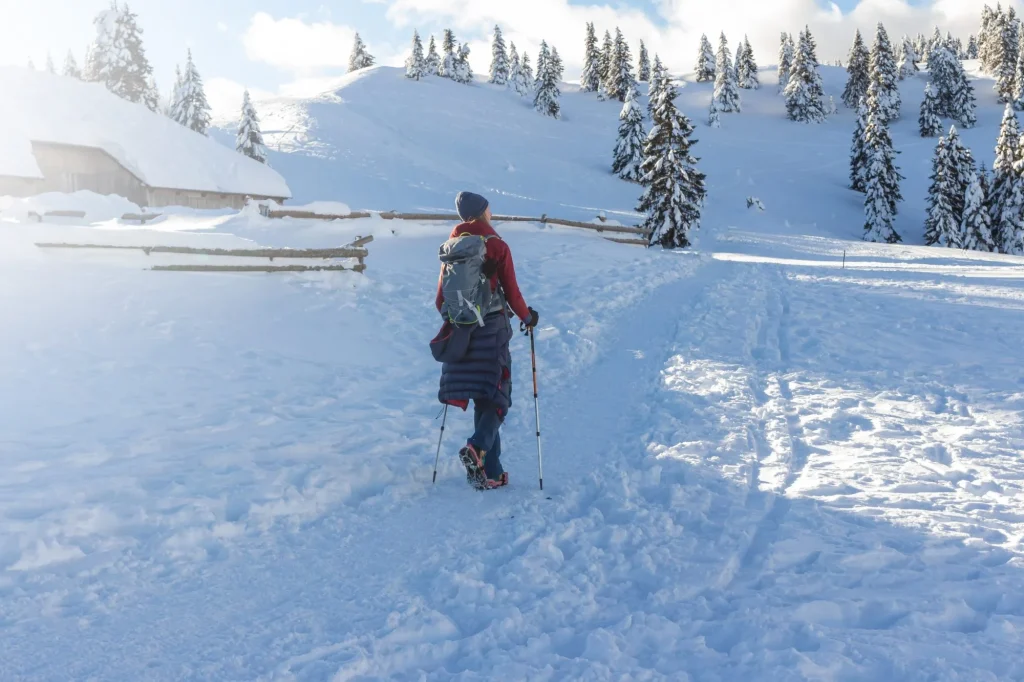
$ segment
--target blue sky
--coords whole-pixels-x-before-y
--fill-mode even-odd
[[[227,106],[247,86],[257,93],[312,94],[323,80],[343,73],[353,31],[358,30],[382,63],[401,63],[414,27],[427,34],[451,25],[460,39],[470,42],[475,70],[484,71],[488,58],[486,41],[493,23],[500,22],[511,40],[533,52],[542,38],[559,45],[571,79],[578,62],[584,22],[593,21],[602,29],[620,25],[633,43],[643,38],[675,71],[689,70],[700,33],[725,30],[733,41],[748,33],[762,64],[773,63],[779,30],[794,31],[807,22],[815,32],[824,60],[845,54],[854,26],[869,30],[882,19],[891,33],[929,31],[936,22],[960,35],[975,30],[982,0],[835,0],[835,7],[822,0],[625,0],[604,4],[574,0],[339,0],[135,0],[131,4],[144,30],[147,50],[155,68],[158,83],[166,92],[186,49],[190,47],[216,107]],[[23,65],[31,58],[40,69],[49,50],[59,67],[69,48],[80,62],[93,35],[92,19],[110,0],[3,0],[0,29],[0,63]]]

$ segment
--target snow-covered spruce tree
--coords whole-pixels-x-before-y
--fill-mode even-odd
[[[662,92],[668,84],[668,76],[666,70],[659,57],[656,53],[652,70],[652,78],[648,88],[648,99],[647,110],[648,118],[653,120],[654,112],[656,106]]]
[[[972,127],[976,122],[975,110],[976,106],[973,88],[962,64],[948,48],[941,46],[930,52],[928,64],[938,105],[937,113],[941,116],[953,118],[963,127]]]
[[[1016,83],[1016,65],[1018,53],[1018,47],[1015,28],[1011,24],[1008,14],[1000,14],[997,24],[999,28],[998,38],[995,42],[993,54],[993,67],[996,80],[994,87],[1001,103],[1012,102]]]
[[[972,152],[963,143],[955,126],[952,126],[946,138],[947,153],[950,165],[950,178],[953,190],[950,202],[954,212],[954,217],[958,224],[962,222],[964,207],[965,197],[971,174],[975,172],[976,166]]]
[[[783,93],[789,80],[791,70],[794,57],[794,51],[792,43],[787,33],[782,33],[780,44],[778,73],[779,75],[779,91]]]
[[[46,57],[45,70],[49,73],[56,74],[56,69],[53,61],[52,56],[48,50]]]
[[[533,92],[534,82],[534,73],[530,61],[529,54],[524,50],[521,55],[521,68],[523,75],[524,83],[526,88],[524,94],[528,94]]]
[[[1000,240],[997,245],[1002,253],[1014,255],[1024,255],[1024,181],[1018,173],[1015,181],[1009,188],[1003,208],[999,230],[999,236]]]
[[[261,130],[258,116],[252,103],[247,89],[243,97],[243,103],[239,126],[236,138],[236,151],[263,164],[267,164],[267,152]]]
[[[62,74],[65,76],[81,79],[82,77],[82,73],[72,52],[69,50],[64,61]]]
[[[358,33],[356,32],[353,45],[349,60],[348,71],[352,72],[373,66],[375,62],[374,58],[370,55],[365,44]]]
[[[745,35],[742,52],[742,58],[738,60],[738,84],[740,88],[757,90],[760,86],[758,68],[749,39]]]
[[[854,42],[849,54],[847,69],[848,79],[842,97],[844,104],[849,108],[856,108],[861,99],[866,97],[869,78],[869,53],[863,41],[859,28],[855,34]]]
[[[472,83],[474,78],[469,59],[470,49],[467,43],[462,43],[458,49],[455,63],[454,76],[455,81],[462,84],[468,84]]]
[[[869,160],[867,151],[865,134],[867,125],[868,111],[866,99],[862,98],[858,106],[856,124],[851,144],[850,175],[850,188],[861,193],[866,192],[866,173]]]
[[[426,73],[430,75],[440,75],[439,71],[441,66],[441,58],[437,51],[435,39],[433,35],[431,35],[425,60],[425,65]]]
[[[919,129],[921,137],[935,137],[941,135],[942,129],[942,125],[938,110],[938,101],[935,95],[930,82],[926,83],[924,98],[921,105],[919,120]]]
[[[507,87],[523,97],[530,93],[530,86],[522,69],[518,52],[513,41],[510,45],[510,64],[509,77]]]
[[[586,28],[584,63],[580,81],[581,92],[599,92],[601,84],[601,54],[598,45],[594,23],[587,23]]]
[[[558,75],[557,71],[559,62],[554,60],[546,42],[542,40],[537,72],[538,82],[534,103],[534,109],[543,114],[558,119],[560,115],[560,108],[559,99],[560,95]]]
[[[865,215],[864,240],[876,242],[895,243],[902,241],[893,224],[894,218],[897,213],[897,203],[902,200],[899,183],[902,178],[895,164],[895,151],[884,119],[879,110],[872,111],[869,106],[868,121],[865,132],[868,163],[865,175]],[[869,92],[869,101],[874,99]]]
[[[406,77],[413,80],[419,81],[427,75],[427,67],[424,55],[422,42],[417,31],[414,30],[411,52],[406,61]]]
[[[674,86],[667,84],[658,95],[652,129],[645,141],[642,183],[646,189],[636,210],[647,216],[642,226],[650,232],[649,245],[660,245],[664,248],[684,248],[690,245],[690,232],[699,229],[701,213],[706,195],[705,175],[696,169],[697,159],[692,156],[692,146],[696,141],[691,139],[694,129],[689,119],[678,110],[675,104],[677,93]]]
[[[990,252],[994,250],[994,244],[991,227],[991,219],[985,205],[985,197],[983,180],[984,168],[979,171],[973,171],[969,177],[965,200],[963,219],[960,226],[960,240],[965,250],[981,251]]]
[[[636,80],[633,73],[632,60],[630,49],[620,30],[617,28],[613,46],[612,63],[609,73],[609,78],[605,84],[606,98],[624,102],[629,87]]]
[[[443,35],[441,60],[438,69],[438,75],[447,78],[454,80],[457,78],[456,67],[457,62],[456,43],[453,31],[449,29],[445,29]]]
[[[715,80],[716,76],[716,57],[711,44],[705,33],[701,38],[698,55],[695,67],[696,77],[697,82],[711,82]]]
[[[642,178],[640,168],[643,161],[643,149],[646,138],[646,132],[643,125],[644,119],[642,110],[637,100],[639,96],[635,85],[631,84],[628,89],[626,101],[620,114],[620,122],[612,169],[614,173],[624,180],[637,182]]]
[[[166,111],[166,115],[180,125],[186,125],[185,119],[182,106],[183,102],[183,77],[179,66],[175,65],[175,79],[168,101]]]
[[[965,57],[969,60],[977,60],[979,57],[979,49],[976,36],[971,34],[965,50]]]
[[[994,47],[994,38],[995,34],[994,27],[996,19],[995,13],[987,3],[983,7],[981,15],[981,26],[978,39],[978,58],[981,63],[982,70],[989,74],[993,72],[992,66]]]
[[[546,67],[546,63],[550,58],[550,51],[546,44],[542,42],[542,50],[539,51],[537,59],[537,66],[532,86],[534,91],[539,90],[543,77],[543,72]]]
[[[994,242],[1001,251],[1004,240],[1004,209],[1015,185],[1022,184],[1016,169],[1021,158],[1019,123],[1012,105],[1006,104],[996,146],[990,190],[987,202],[989,208]]]
[[[1018,50],[1018,55],[1015,67],[1015,79],[1013,97],[1013,106],[1018,111],[1024,111],[1024,44],[1022,44],[1022,49]]]
[[[188,50],[185,70],[182,74],[182,79],[179,104],[177,104],[179,120],[182,125],[202,134],[206,135],[211,122],[210,107],[207,101],[202,80],[194,64],[191,51]]]
[[[792,71],[785,93],[786,99],[787,115],[791,120],[808,123],[819,123],[825,120],[822,83],[818,68],[815,43],[808,27],[801,33]]]
[[[490,68],[490,75],[489,82],[498,85],[506,85],[509,77],[509,60],[506,45],[499,25],[495,25],[492,41],[492,60]]]
[[[876,39],[871,52],[869,62],[869,78],[872,83],[876,84],[879,112],[886,123],[900,118],[901,101],[898,83],[899,79],[898,70],[891,45],[886,30],[880,22],[877,26]]]
[[[127,6],[112,4],[111,9],[101,12],[94,22],[97,32],[97,36],[89,51],[87,70],[89,79],[104,83],[109,91],[128,101],[144,104],[155,112],[159,107],[159,95],[151,87],[152,69],[142,43],[142,29],[138,26],[137,17]]]
[[[911,40],[904,34],[899,52],[899,55],[897,67],[900,81],[915,75],[920,70],[917,64],[918,58]]]
[[[716,60],[716,75],[714,93],[719,111],[723,113],[741,112],[740,96],[736,74],[726,36],[722,32]]]
[[[639,50],[638,62],[637,79],[641,82],[649,82],[651,75],[651,65],[648,51],[643,41],[641,39]]]
[[[716,99],[712,96],[710,100],[709,113],[707,123],[709,127],[717,129],[721,127],[721,122]]]
[[[614,44],[610,32],[606,30],[604,36],[599,64],[600,68],[600,84],[599,95],[603,100],[607,94],[606,86],[611,78],[611,74],[614,67]]]
[[[560,84],[562,82],[564,74],[564,65],[557,48],[558,47],[552,46],[550,56],[550,67],[553,72],[553,76],[556,84]],[[631,83],[635,86],[635,80]]]
[[[935,245],[953,248],[961,248],[960,227],[951,201],[956,191],[955,182],[952,176],[952,166],[948,157],[945,138],[940,138],[933,159],[931,181],[928,194],[925,228],[925,244],[931,246]]]

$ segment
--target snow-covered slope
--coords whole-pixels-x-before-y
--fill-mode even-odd
[[[102,149],[149,186],[154,187],[285,197],[292,196],[287,183],[276,171],[204,136],[178,125],[165,116],[119,98],[98,84],[19,67],[0,67],[0,90],[6,94],[0,100],[0,127],[4,132],[0,147],[0,175],[34,178],[42,177],[31,148],[31,141],[95,147]]]
[[[338,199],[364,210],[451,210],[451,197],[462,188],[484,192],[499,212],[590,220],[601,210],[623,222],[634,222],[639,189],[610,175],[620,105],[563,85],[563,121],[542,117],[514,93],[480,82],[468,87],[438,78],[410,82],[399,68],[379,67],[342,78],[335,89],[315,99],[276,99],[257,103],[271,153],[271,164],[286,176],[298,202]],[[679,105],[697,124],[695,152],[708,179],[709,199],[703,223],[710,231],[733,225],[746,216],[746,197],[761,197],[767,208],[759,223],[777,231],[859,238],[864,224],[863,196],[848,189],[849,148],[856,119],[840,102],[847,74],[842,68],[821,67],[826,93],[839,102],[840,114],[821,126],[788,122],[773,67],[761,72],[762,90],[742,92],[743,114],[723,116],[720,130],[704,126],[713,87],[683,74]],[[917,119],[927,74],[902,82],[903,117],[890,127],[905,180],[896,228],[908,243],[922,243],[926,193],[936,140],[919,137]],[[1001,110],[988,79],[975,82],[979,103],[979,126],[960,133],[977,158],[991,167]],[[235,133],[228,127],[219,133],[226,142]]]

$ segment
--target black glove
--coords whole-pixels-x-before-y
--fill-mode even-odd
[[[495,275],[497,273],[498,265],[497,261],[492,259],[486,259],[481,268],[481,273],[488,279],[492,279]]]
[[[530,315],[530,319],[524,323],[526,328],[529,329],[535,328],[537,326],[539,319],[539,315],[537,311],[532,308],[528,308]]]

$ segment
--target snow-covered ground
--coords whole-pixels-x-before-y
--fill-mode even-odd
[[[526,300],[542,313],[537,338],[546,489],[538,492],[527,342],[514,339],[515,402],[503,436],[512,486],[488,494],[470,490],[454,454],[471,425],[465,414],[451,414],[437,485],[430,484],[438,433],[437,374],[426,345],[440,322],[432,306],[437,247],[452,226],[371,219],[330,223],[226,213],[172,212],[144,229],[111,220],[82,225],[0,222],[0,465],[0,680],[766,680],[871,681],[1024,680],[1024,347],[1024,258],[843,241],[860,233],[859,197],[844,189],[849,114],[818,128],[787,123],[769,86],[715,132],[702,127],[700,149],[712,192],[699,248],[678,254],[609,243],[593,232],[521,224],[497,226],[513,250]],[[628,223],[636,189],[606,176],[607,155],[583,143],[618,108],[566,95],[567,120],[525,127],[521,164],[536,171],[544,148],[584,154],[544,175],[500,176],[489,157],[460,150],[466,169],[446,175],[448,130],[415,142],[377,132],[381,161],[314,163],[301,155],[272,158],[299,198],[345,201],[355,209],[449,208],[454,191],[477,177],[498,211],[591,218],[597,209]],[[199,257],[37,249],[38,241],[128,244],[335,246],[372,233],[366,274],[253,275],[150,272],[146,266]],[[918,241],[927,168],[932,141],[912,137],[917,99],[905,93],[904,120],[894,126],[908,199],[897,227]],[[966,138],[980,158],[989,159],[1000,111],[989,101]],[[448,97],[491,90],[427,81]],[[402,153],[427,159],[436,173],[404,167]],[[350,145],[358,150],[373,130],[353,127]],[[744,208],[748,194],[764,200],[764,214]],[[560,127],[541,145],[532,136],[547,125]],[[497,108],[494,130],[514,122]],[[409,195],[414,177],[433,184]]]

